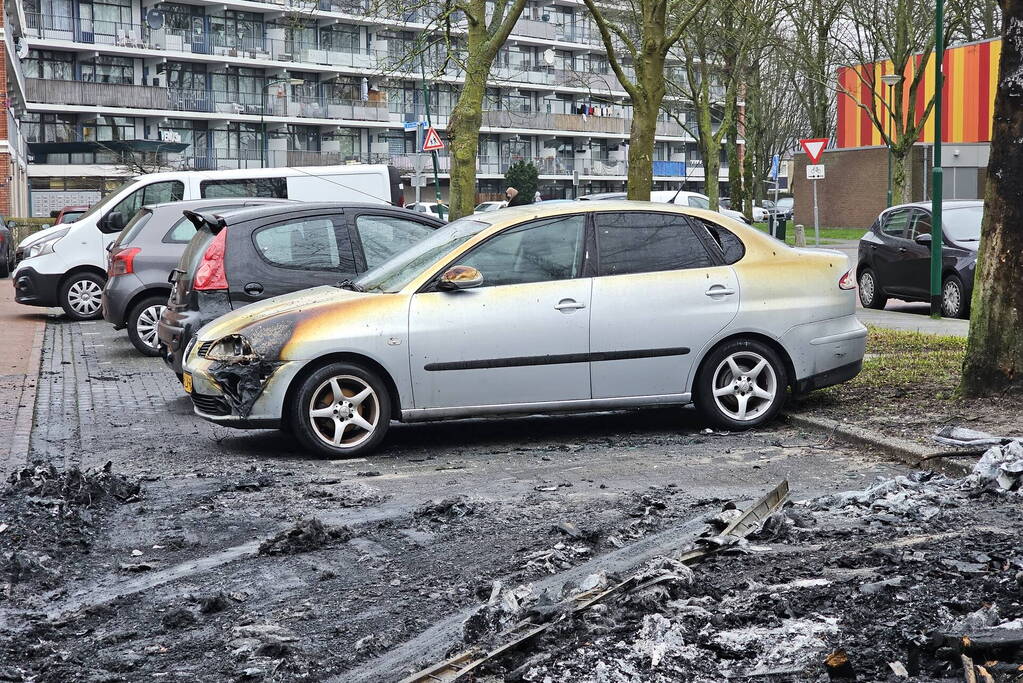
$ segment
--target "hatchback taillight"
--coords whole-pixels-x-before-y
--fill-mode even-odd
[[[217,234],[207,248],[197,269],[193,281],[193,289],[205,291],[214,290],[226,290],[228,286],[224,264],[227,231],[225,227]]]
[[[856,289],[857,285],[855,275],[853,270],[850,270],[841,277],[838,284],[840,289],[845,290],[851,290]]]
[[[114,254],[111,258],[108,270],[108,277],[111,277],[133,273],[133,261],[135,257],[141,250],[139,247],[132,247],[120,251]]]

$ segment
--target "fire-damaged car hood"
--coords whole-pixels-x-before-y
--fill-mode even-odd
[[[201,329],[197,336],[197,344],[207,341],[214,341],[231,334],[242,334],[251,343],[255,352],[268,359],[277,359],[281,349],[291,336],[296,323],[325,310],[340,306],[375,295],[340,289],[332,286],[323,286],[280,296],[247,305],[234,310],[216,319]]]

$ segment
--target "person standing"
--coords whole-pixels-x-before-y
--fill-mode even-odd
[[[538,189],[534,194],[533,202],[535,203],[539,203],[542,201],[542,197],[540,192]]]
[[[508,206],[517,206],[522,204],[521,200],[519,197],[519,193],[517,189],[513,187],[508,187],[505,192]]]

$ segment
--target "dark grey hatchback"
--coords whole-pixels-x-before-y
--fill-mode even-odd
[[[890,297],[908,301],[929,301],[932,227],[932,216],[929,202],[896,206],[885,210],[859,242],[857,273],[860,299],[863,307],[883,309]],[[942,268],[941,307],[943,317],[968,318],[983,217],[983,202],[974,199],[942,202]]]
[[[221,212],[268,204],[295,203],[280,199],[240,198],[221,198],[173,202],[143,206],[127,224],[109,248],[108,276],[101,298],[102,316],[117,329],[127,328],[129,337],[136,349],[148,356],[158,356],[156,326],[171,290],[168,277],[197,230],[192,222],[182,214],[184,210]]]
[[[303,203],[219,213],[185,211],[197,230],[171,275],[171,294],[157,329],[161,356],[180,378],[185,348],[200,328],[220,315],[252,302],[324,284],[336,284],[372,268],[423,239],[445,222],[432,216],[382,204],[334,203]]]

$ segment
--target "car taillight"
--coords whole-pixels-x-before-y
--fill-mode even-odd
[[[227,229],[221,229],[207,248],[197,269],[193,281],[193,289],[206,291],[211,290],[226,290],[228,286],[224,264]]]
[[[108,276],[111,277],[133,273],[133,261],[135,256],[142,250],[136,246],[119,251],[112,256],[108,270]]]
[[[857,285],[853,270],[848,270],[840,279],[838,284],[840,289],[845,290],[851,290],[856,289]]]

